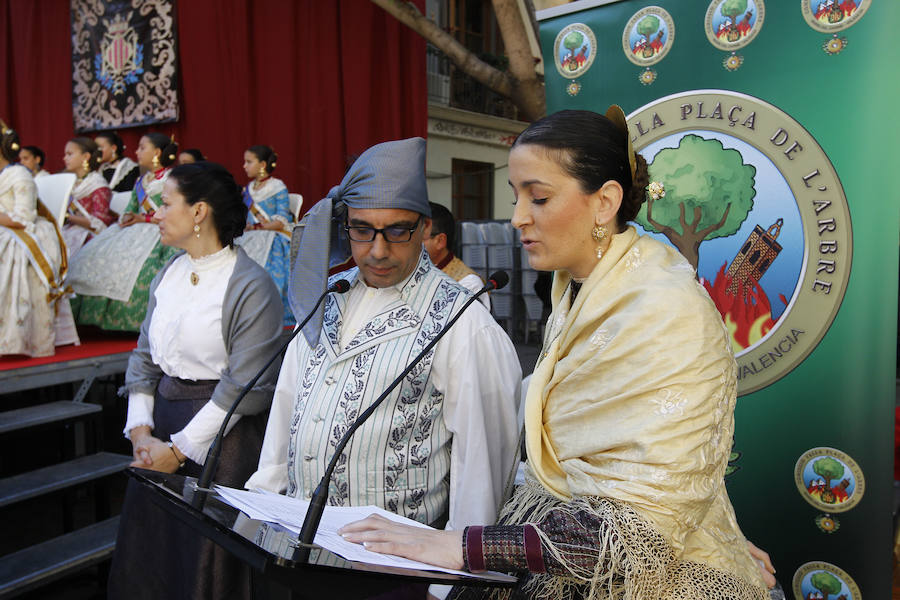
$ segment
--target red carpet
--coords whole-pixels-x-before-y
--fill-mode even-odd
[[[87,358],[104,355],[129,352],[135,348],[137,341],[138,333],[130,335],[124,334],[112,334],[108,337],[82,337],[81,346],[61,346],[56,348],[56,354],[53,356],[33,358],[22,355],[13,355],[0,357],[0,372],[8,370]]]

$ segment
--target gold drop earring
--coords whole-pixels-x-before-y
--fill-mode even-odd
[[[88,160],[89,159],[84,159],[82,165],[81,165],[85,175],[86,176],[90,170],[90,164]]]
[[[258,174],[258,179],[262,179],[266,177],[267,173],[265,166],[264,165],[260,167]]]
[[[153,169],[156,170],[158,169],[160,165],[160,161],[158,156],[154,155],[151,162],[152,164]]]
[[[596,225],[592,230],[591,234],[592,238],[597,244],[596,255],[598,260],[602,258],[603,254],[602,246],[602,242],[608,235],[608,230],[605,226],[601,225]]]
[[[193,230],[198,240],[199,238],[200,240],[200,228],[199,224],[195,224],[193,228]]]

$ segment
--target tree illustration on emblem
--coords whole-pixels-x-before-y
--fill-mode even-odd
[[[677,148],[667,148],[658,152],[649,168],[650,180],[664,183],[666,194],[657,200],[648,197],[635,220],[647,231],[664,234],[696,270],[699,262],[699,248],[702,241],[732,235],[737,232],[753,207],[756,167],[745,164],[739,150],[725,149],[718,139],[705,139],[693,134],[682,137]]]
[[[823,600],[827,600],[829,595],[835,594],[839,593],[842,588],[842,585],[839,579],[826,571],[820,571],[812,575],[810,579],[810,584],[825,595]]]
[[[828,503],[834,503],[836,500],[836,496],[830,485],[830,481],[834,479],[838,479],[843,476],[845,469],[843,464],[831,457],[822,457],[813,464],[813,471],[825,480],[825,488],[821,495],[821,501]]]
[[[637,32],[645,38],[646,43],[643,44],[642,52],[643,58],[651,58],[658,49],[651,43],[651,36],[659,30],[660,24],[659,18],[653,15],[648,15],[642,19],[637,25]],[[662,32],[659,33],[661,38]]]
[[[721,14],[730,19],[729,28],[727,38],[729,42],[735,42],[739,40],[741,36],[741,32],[738,27],[737,20],[737,16],[743,13],[747,10],[748,4],[748,0],[726,0],[722,5],[720,9]]]
[[[580,32],[576,31],[572,31],[564,38],[563,43],[564,47],[569,50],[569,54],[564,61],[564,65],[567,66],[571,70],[576,70],[578,66],[578,62],[576,56],[575,51],[581,47],[584,42],[584,35]]]

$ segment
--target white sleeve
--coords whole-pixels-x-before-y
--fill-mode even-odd
[[[219,430],[227,412],[210,400],[201,408],[181,431],[172,435],[171,440],[183,454],[198,464],[203,465],[210,446]],[[230,419],[225,431],[226,436],[242,416],[234,414]]]
[[[444,390],[443,415],[446,427],[452,433],[450,489],[448,530],[460,530],[469,525],[485,525],[495,523],[508,476],[517,457],[518,432],[516,414],[521,382],[521,367],[514,347],[506,334],[496,323],[487,311],[472,305],[435,351],[435,385]],[[442,600],[449,594],[451,586],[434,584],[428,588],[428,593]]]
[[[285,493],[288,484],[287,461],[290,427],[297,384],[298,364],[297,345],[306,341],[302,335],[298,335],[288,346],[281,367],[270,412],[257,470],[243,486],[247,489],[259,488],[277,493]]]
[[[435,385],[444,392],[443,415],[445,425],[452,434],[449,511],[448,529],[460,530],[469,525],[487,525],[495,523],[498,509],[504,500],[503,493],[517,456],[518,430],[516,416],[521,384],[521,367],[512,343],[505,333],[482,306],[472,305],[437,348],[435,355]]]
[[[475,274],[471,274],[462,278],[458,283],[474,293],[476,293],[482,288],[484,284],[479,276]],[[485,293],[480,296],[479,299],[484,306],[490,311],[490,303],[489,294]]]
[[[146,425],[153,429],[154,425],[153,415],[154,401],[154,397],[149,394],[138,392],[129,393],[126,422],[123,432],[126,438],[130,440],[130,431],[136,427]]]

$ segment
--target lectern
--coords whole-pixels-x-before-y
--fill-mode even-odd
[[[390,567],[348,561],[324,549],[313,550],[308,562],[300,562],[298,535],[275,524],[251,519],[212,493],[200,511],[191,506],[191,502],[196,492],[196,478],[132,468],[126,472],[136,481],[138,489],[169,515],[202,536],[211,540],[251,567],[254,572],[254,594],[260,598],[300,600],[318,598],[364,599],[385,592],[407,583],[432,583],[452,585],[511,587],[517,580],[513,577],[497,574],[463,576],[438,572]]]

